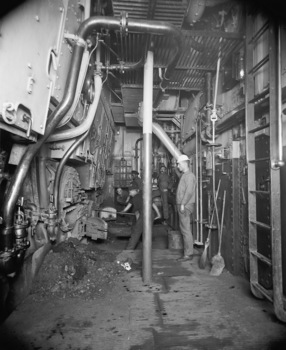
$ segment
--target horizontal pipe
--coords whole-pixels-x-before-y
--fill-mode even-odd
[[[168,86],[168,82],[171,78],[172,73],[181,54],[182,49],[183,45],[183,41],[181,31],[173,25],[163,21],[145,20],[134,19],[128,18],[128,23],[126,29],[128,28],[128,32],[142,33],[167,36],[172,38],[175,45],[173,47],[175,52],[172,58],[165,71],[162,81],[160,85],[163,90]],[[84,21],[81,25],[78,31],[77,35],[85,40],[90,33],[91,35],[91,30],[97,29],[104,28],[109,30],[122,31],[121,18],[107,17],[101,16],[103,17],[92,17]],[[159,98],[157,96],[156,100],[156,104],[160,104],[158,102]]]

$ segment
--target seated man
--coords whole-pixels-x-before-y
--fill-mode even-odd
[[[130,198],[129,193],[127,190],[124,190],[120,187],[116,189],[116,191],[118,195],[116,198],[118,203],[125,206],[128,202]]]
[[[136,215],[136,221],[132,224],[131,229],[131,235],[130,239],[126,248],[127,250],[131,250],[135,249],[139,241],[143,231],[143,200],[142,193],[139,189],[137,184],[133,183],[129,190],[130,199],[129,202],[122,212],[126,212],[132,207],[133,211]],[[156,214],[155,220],[161,217],[158,207],[152,202],[152,207]],[[152,213],[152,217],[154,218],[154,213]]]

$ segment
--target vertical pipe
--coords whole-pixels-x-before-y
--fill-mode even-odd
[[[36,158],[37,170],[38,193],[39,197],[39,204],[41,209],[48,209],[49,207],[50,200],[48,191],[47,186],[48,188],[48,183],[46,175],[46,167],[47,155],[46,148],[44,147],[40,149],[40,153],[38,157]]]
[[[197,241],[201,240],[199,238],[201,234],[200,230],[199,221],[199,200],[200,202],[199,193],[199,189],[197,185],[196,188],[196,229],[197,235],[196,233],[197,239]],[[198,181],[199,177],[198,166],[199,166],[198,161],[198,118],[197,116],[196,125],[196,159],[196,178]]]
[[[152,117],[153,93],[153,73],[154,55],[152,51],[148,51],[146,62],[144,66],[144,75],[143,98],[143,141],[144,147],[143,156],[144,154],[143,163],[143,236],[143,283],[150,283],[152,279],[152,204],[152,180]]]
[[[140,137],[140,138],[136,140],[135,145],[135,170],[138,171],[139,171],[140,168],[139,163],[139,157],[138,148],[139,142],[143,140],[143,137]]]
[[[200,188],[200,232],[202,236],[203,230],[203,204],[202,183],[202,140],[200,136],[199,144],[200,170],[199,184]],[[199,134],[201,135],[202,128],[202,124],[201,117],[199,123],[200,130]],[[201,237],[201,241],[202,243],[202,239]]]
[[[284,165],[283,156],[283,137],[282,114],[282,95],[281,86],[282,88],[281,79],[281,29],[280,24],[277,25],[276,46],[276,57],[277,61],[275,62],[277,65],[276,71],[277,81],[276,85],[277,107],[276,105],[277,111],[277,144],[274,149],[277,148],[277,151],[275,151],[275,157],[272,161],[272,169],[278,169]]]

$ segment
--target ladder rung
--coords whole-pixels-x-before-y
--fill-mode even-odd
[[[260,103],[264,101],[262,100],[267,100],[265,99],[269,98],[269,88],[270,87],[266,88],[260,93],[255,95],[252,99],[247,102],[249,103]]]
[[[272,264],[271,260],[258,252],[253,250],[250,250],[250,253],[256,257],[260,260],[267,264],[267,265],[272,266]]]
[[[264,161],[268,161],[266,160],[270,161],[270,158],[268,157],[264,157],[266,158],[260,158],[252,160],[249,160],[249,163],[255,163]]]
[[[254,43],[262,36],[269,27],[269,22],[267,21],[255,34],[251,39],[250,38],[249,44]]]
[[[250,190],[250,193],[255,194],[262,195],[266,195],[264,196],[269,195],[270,195],[270,191],[255,190]]]
[[[250,223],[254,224],[265,229],[269,229],[270,231],[271,227],[272,226],[262,223],[263,222],[259,222],[254,220],[250,220]]]
[[[271,290],[267,290],[258,283],[256,282],[250,282],[254,288],[255,288],[262,294],[271,302],[273,302],[273,291]]]
[[[255,73],[264,65],[269,61],[269,55],[267,55],[254,66],[253,67],[248,73],[250,74],[254,74]]]
[[[270,123],[265,123],[267,124],[261,125],[255,128],[248,131],[250,133],[254,133],[261,130],[269,127],[270,125]]]

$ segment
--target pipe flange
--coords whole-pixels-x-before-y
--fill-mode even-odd
[[[128,13],[126,11],[122,11],[121,13],[120,26],[120,32],[122,36],[127,36],[128,34]]]

